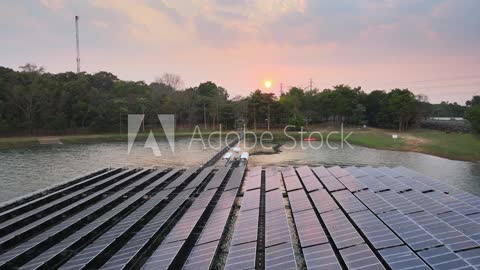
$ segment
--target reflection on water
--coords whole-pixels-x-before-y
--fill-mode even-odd
[[[217,149],[203,149],[203,145],[197,141],[189,147],[190,139],[178,139],[175,145],[174,155],[166,142],[159,142],[159,146],[162,156],[156,158],[150,149],[143,148],[143,144],[135,145],[127,156],[127,142],[87,144],[79,145],[61,145],[36,147],[27,149],[16,149],[0,151],[0,202],[8,200],[48,186],[84,175],[88,172],[107,167],[136,166],[140,167],[163,166],[185,167],[202,164],[217,152]],[[402,165],[468,191],[480,195],[480,163],[455,161],[418,153],[414,153],[378,150],[357,146],[350,148],[334,150],[324,146],[317,150],[310,148],[302,149],[299,145],[291,150],[292,144],[288,143],[279,148],[280,152],[275,155],[273,150],[261,149],[262,155],[251,155],[249,165],[299,165],[303,164],[318,165],[348,165],[397,166]],[[318,147],[320,142],[311,142],[313,147]]]
[[[315,165],[327,165],[388,166],[393,167],[401,165],[475,194],[480,195],[480,162],[472,162],[456,161],[419,153],[379,150],[358,146],[353,146],[353,149],[346,147],[343,149],[329,149],[325,144],[320,148],[320,142],[311,142],[312,146],[320,149],[314,149],[308,146],[306,141],[304,150],[298,143],[295,148],[293,142],[289,141],[282,145],[279,153],[266,155],[252,155],[249,164],[252,165],[300,165],[304,164]],[[331,143],[332,146],[340,148],[340,145]]]
[[[127,143],[123,142],[69,145],[56,145],[42,146],[26,149],[0,150],[0,202],[4,201],[68,180],[105,167],[113,167],[132,166],[145,167],[160,166],[187,167],[204,163],[218,150],[212,149],[204,150],[201,142],[193,143],[189,149],[189,139],[180,139],[175,142],[175,153],[174,155],[166,142],[158,142],[161,153],[160,157],[154,156],[152,150],[148,148],[143,148],[143,144],[134,145],[129,155],[127,155]]]

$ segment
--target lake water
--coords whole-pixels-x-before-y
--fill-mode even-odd
[[[143,144],[134,144],[129,155],[127,151],[127,142],[121,142],[66,145],[47,145],[24,149],[0,150],[0,201],[1,202],[53,185],[82,176],[89,172],[108,167],[121,167],[125,166],[144,167],[162,166],[181,167],[188,167],[203,164],[209,160],[218,150],[208,148],[204,151],[202,143],[195,142],[190,146],[190,139],[181,139],[176,141],[174,155],[167,142],[157,142],[162,156],[155,156],[150,148],[143,148]]]
[[[308,142],[304,142],[304,149],[298,142],[296,145],[291,141],[281,144],[280,153],[267,155],[252,155],[249,161],[249,165],[300,165],[304,164],[317,165],[329,165],[386,166],[390,167],[403,166],[454,186],[478,195],[480,195],[480,162],[468,162],[451,160],[434,156],[418,153],[381,150],[358,146],[353,146],[353,149],[347,146],[342,149],[339,144],[330,144],[340,149],[331,149],[324,144],[323,146],[318,142],[311,142],[311,148]]]
[[[0,150],[0,202],[9,200],[14,198],[85,174],[106,167],[136,166],[141,167],[164,166],[187,167],[204,163],[218,151],[214,149],[203,149],[203,145],[197,142],[189,146],[189,139],[178,139],[175,145],[175,154],[172,153],[167,143],[159,143],[161,157],[155,157],[151,149],[144,149],[142,143],[133,147],[131,153],[127,156],[127,144],[122,142],[69,145],[56,145],[42,146],[25,149]],[[347,148],[334,150],[324,147],[318,150],[311,148],[303,149],[298,145],[292,149],[286,149],[293,147],[291,143],[280,146],[280,152],[276,154],[252,155],[249,161],[249,165],[300,165],[304,164],[317,165],[341,165],[404,166],[473,193],[480,195],[480,163],[455,161],[423,154],[391,151],[378,150],[357,146],[352,149]],[[319,147],[318,142],[312,142],[312,146]]]

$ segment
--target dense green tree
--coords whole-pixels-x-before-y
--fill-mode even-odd
[[[475,96],[470,100],[465,103],[469,106],[465,113],[465,118],[471,123],[472,129],[475,133],[480,133],[480,96]]]
[[[0,66],[0,134],[30,134],[50,132],[126,131],[127,113],[145,114],[145,125],[153,128],[159,125],[157,114],[175,114],[177,126],[190,127],[199,124],[206,128],[218,128],[219,123],[229,129],[234,128],[243,123],[254,129],[267,126],[269,117],[271,127],[293,123],[299,127],[312,123],[331,122],[335,124],[343,123],[356,125],[364,123],[374,126],[404,130],[414,124],[419,123],[429,116],[445,116],[460,117],[464,115],[477,127],[476,122],[480,96],[475,96],[463,106],[456,103],[443,102],[439,104],[430,104],[425,96],[415,96],[408,89],[395,89],[390,91],[376,90],[366,95],[360,87],[353,88],[342,84],[320,91],[316,89],[306,90],[296,87],[292,87],[278,98],[272,93],[268,93],[257,90],[244,97],[238,96],[230,99],[226,89],[210,81],[182,90],[183,83],[178,75],[167,73],[148,85],[142,81],[124,81],[111,73],[103,71],[92,74],[67,72],[55,74],[47,73],[45,69],[34,64],[26,64],[17,71]]]

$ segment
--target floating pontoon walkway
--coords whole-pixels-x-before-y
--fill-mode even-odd
[[[393,168],[351,167],[249,167],[235,162],[225,166],[200,167],[188,169],[106,169],[0,208],[0,269],[261,269],[480,269],[480,198],[402,167]]]

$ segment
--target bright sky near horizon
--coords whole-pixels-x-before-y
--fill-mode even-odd
[[[408,88],[417,94],[426,94],[431,102],[449,101],[463,104],[475,94],[480,95],[480,0],[227,0],[139,0],[135,1],[113,0],[30,0],[14,1],[0,0],[0,65],[16,69],[27,62],[32,62],[46,67],[48,72],[75,71],[75,49],[74,16],[79,15],[82,70],[91,73],[103,70],[111,72],[122,79],[152,81],[165,72],[180,74],[187,87],[210,80],[226,88],[231,96],[246,95],[257,88],[261,89],[265,80],[272,80],[271,90],[278,94],[280,85],[307,87],[312,77],[314,87],[321,89],[342,83],[361,87],[367,92],[377,89]]]

